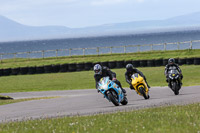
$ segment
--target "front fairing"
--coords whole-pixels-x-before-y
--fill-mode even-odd
[[[143,76],[142,78],[138,73],[136,73],[132,75],[131,78],[132,81],[131,82],[134,88],[135,88],[140,84],[146,85],[146,81],[145,83]]]
[[[142,95],[139,91],[140,86],[141,87],[145,88],[147,94],[148,94],[148,90],[149,90],[145,81],[143,77],[142,77],[137,73],[136,73],[131,76],[132,82],[131,82],[133,87],[134,87],[136,92],[140,95]]]
[[[179,78],[179,74],[177,70],[173,69],[174,70],[170,70],[168,74],[169,74],[169,78],[172,80],[177,80]]]
[[[104,77],[103,79],[102,77],[98,83],[98,88],[100,91],[100,92],[104,94],[109,88],[111,82],[109,78],[110,77]]]
[[[107,92],[109,91],[113,91],[111,90],[115,91],[118,97],[118,102],[121,102],[123,100],[124,94],[122,92],[121,88],[115,83],[108,78],[110,77],[105,77],[101,79],[98,84],[98,88],[103,95],[109,100],[107,96]]]

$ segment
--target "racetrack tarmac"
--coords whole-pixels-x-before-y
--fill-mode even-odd
[[[126,105],[115,106],[110,102],[105,99],[101,93],[97,93],[96,89],[78,90],[54,91],[32,92],[10,93],[1,93],[0,95],[7,95],[12,97],[15,99],[31,98],[42,97],[50,97],[59,96],[58,98],[48,99],[34,100],[16,103],[4,105],[0,105],[0,122],[5,122],[19,120],[33,119],[51,117],[69,116],[78,115],[89,115],[101,113],[106,113],[110,112],[123,111],[138,109],[144,108],[178,104],[187,104],[191,103],[200,102],[200,86],[192,86],[190,87],[182,87],[179,95],[175,96],[173,92],[167,87],[152,87],[150,90],[150,99],[146,100],[142,97],[136,94],[136,92],[126,88],[127,92],[128,104]]]

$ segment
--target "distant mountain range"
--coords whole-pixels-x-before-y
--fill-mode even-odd
[[[164,20],[159,20],[141,21],[137,21],[122,23],[118,23],[108,24],[90,27],[82,28],[70,28],[62,26],[40,26],[42,27],[30,26],[24,25],[9,19],[3,16],[0,16],[0,42],[4,41],[27,40],[46,39],[67,38],[80,37],[84,37],[112,35],[136,34],[147,33],[164,32],[186,30],[200,30],[200,12],[199,12],[191,14],[180,16]]]

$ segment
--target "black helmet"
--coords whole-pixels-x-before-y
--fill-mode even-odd
[[[168,61],[169,64],[174,64],[175,63],[175,59],[174,58],[170,58]]]
[[[128,71],[132,71],[134,68],[132,64],[127,64],[126,67],[127,72]]]
[[[102,68],[100,64],[96,64],[94,67],[94,70],[95,74],[101,74],[102,70]]]

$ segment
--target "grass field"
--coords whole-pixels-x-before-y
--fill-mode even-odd
[[[15,92],[41,91],[58,90],[62,90],[83,89],[90,89],[95,88],[94,73],[93,71],[81,71],[83,72],[61,73],[44,74],[28,75],[8,76],[0,77],[0,93]],[[144,73],[147,78],[148,83],[149,82],[150,86],[167,86],[167,84],[165,81],[164,71],[164,67],[145,67],[143,68],[137,68],[140,70]],[[182,69],[184,78],[183,79],[183,85],[186,86],[196,85],[200,85],[200,65],[184,65],[179,67]],[[126,83],[124,73],[125,73],[125,69],[113,69],[112,71],[116,72],[117,74],[117,79],[122,82],[123,87],[128,87],[128,84]]]
[[[0,68],[14,68],[19,67],[34,66],[38,66],[54,64],[74,63],[87,62],[95,62],[112,61],[129,60],[133,60],[152,59],[159,59],[164,58],[162,59],[175,58],[183,58],[196,57],[200,57],[200,49],[197,49],[193,50],[185,50],[163,51],[143,52],[134,53],[120,54],[114,54],[98,55],[83,56],[63,57],[53,58],[37,59],[33,59],[29,60],[25,59],[13,59],[3,60],[3,63],[1,63]]]
[[[127,112],[121,112],[109,114],[104,114],[89,116],[81,116],[58,118],[49,118],[36,120],[32,120],[20,122],[15,122],[5,123],[0,125],[0,133],[8,133],[12,132],[17,133],[36,133],[34,132],[41,133],[98,133],[102,132],[107,133],[137,133],[135,132],[142,133],[196,133],[200,132],[200,112],[199,114],[200,107],[199,103],[195,104],[180,106],[173,106],[153,108],[149,109],[145,109]]]

